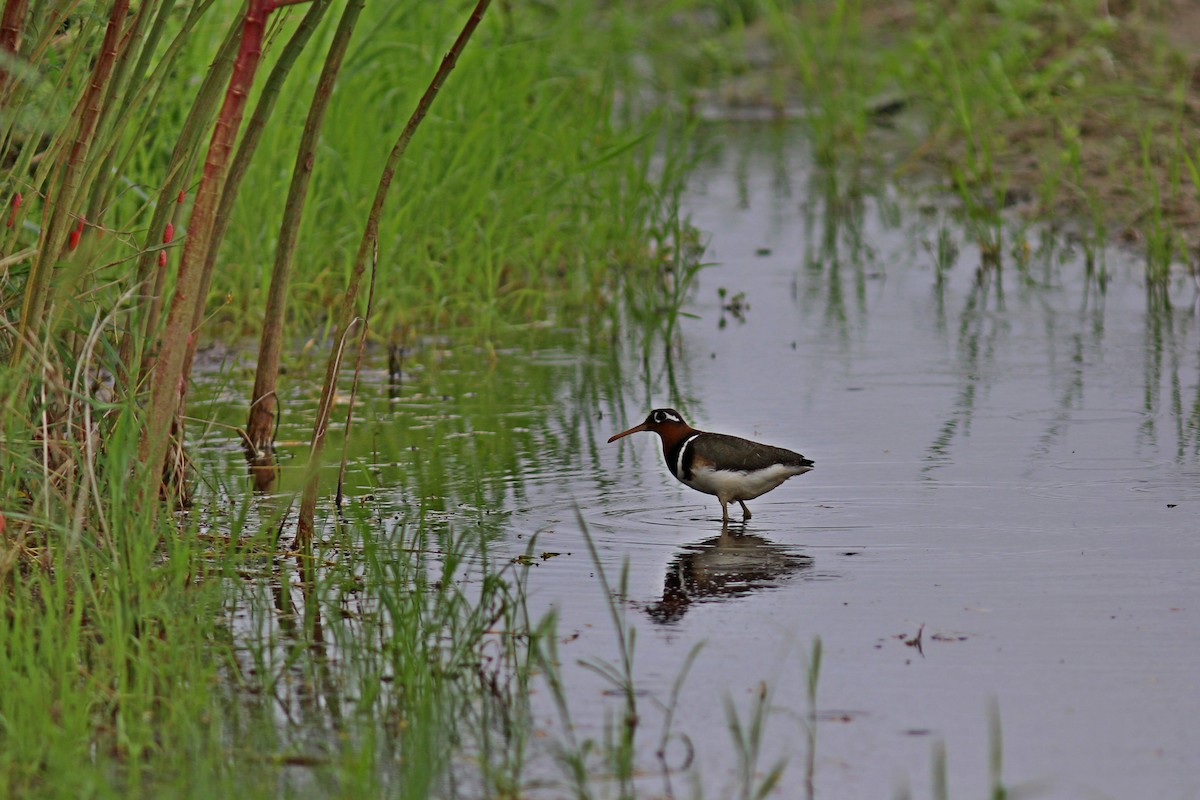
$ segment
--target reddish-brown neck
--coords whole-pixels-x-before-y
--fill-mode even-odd
[[[692,434],[700,432],[683,422],[667,421],[653,425],[651,429],[660,436],[664,453],[669,456],[670,452],[682,441]]]

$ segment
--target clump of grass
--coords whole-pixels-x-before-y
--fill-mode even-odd
[[[815,797],[815,783],[818,713],[817,697],[823,653],[822,639],[816,637],[810,651],[806,677],[807,714],[805,720],[806,742],[805,777],[805,796],[810,800]]]
[[[0,114],[22,119],[0,138],[0,186],[13,224],[0,230],[6,256],[0,304],[14,331],[0,338],[0,351],[15,364],[24,347],[53,340],[78,325],[77,304],[127,311],[125,327],[112,344],[123,353],[118,392],[152,391],[143,460],[159,462],[169,431],[182,432],[180,408],[196,347],[213,321],[232,323],[225,331],[249,331],[261,320],[274,238],[260,235],[286,210],[299,218],[301,260],[291,281],[290,331],[331,326],[349,278],[364,260],[354,246],[387,145],[401,128],[399,118],[379,126],[378,108],[408,107],[424,88],[415,75],[431,72],[458,20],[454,10],[434,3],[371,7],[333,91],[328,112],[338,120],[372,120],[372,124],[337,125],[300,166],[314,169],[309,202],[285,192],[300,116],[315,106],[309,89],[332,32],[330,19],[312,33],[327,4],[317,2],[302,18],[283,2],[253,3],[242,16],[225,0],[177,14],[168,0],[114,5],[107,18],[85,14],[62,16],[57,4],[44,0],[29,7],[24,30],[4,29],[32,69],[6,71]],[[628,10],[598,11],[583,1],[558,8],[520,7],[480,26],[481,45],[467,54],[452,101],[435,110],[413,142],[414,153],[396,174],[399,199],[374,214],[381,294],[372,327],[378,337],[402,342],[421,330],[469,322],[482,336],[503,327],[606,306],[625,275],[648,274],[650,227],[660,222],[679,171],[658,172],[652,161],[664,115],[618,113],[616,97],[629,78]],[[252,98],[258,109],[230,164],[242,110]],[[264,424],[250,438],[258,450],[268,439]],[[271,311],[273,341],[281,340],[279,312]],[[54,105],[55,86],[72,95],[69,103]],[[253,81],[259,61],[272,80]],[[252,404],[265,408],[270,386]]]
[[[769,795],[782,778],[786,762],[781,757],[759,778],[759,763],[768,714],[770,693],[765,683],[761,683],[754,695],[748,717],[744,722],[730,699],[726,697],[725,706],[727,722],[737,757],[738,766],[737,797],[741,800],[759,800]]]
[[[56,353],[43,353],[38,393],[14,384],[33,379],[14,370],[0,372],[3,402],[0,485],[0,676],[8,690],[0,694],[0,792],[7,796],[81,796],[89,793],[268,797],[304,786],[318,794],[357,793],[419,798],[442,794],[452,777],[476,784],[493,771],[483,753],[507,755],[522,735],[519,718],[498,746],[492,720],[518,714],[531,667],[519,578],[491,561],[485,543],[497,533],[482,524],[461,532],[414,516],[382,525],[382,511],[372,504],[355,503],[307,556],[281,551],[275,535],[288,511],[227,494],[234,482],[225,476],[184,515],[155,514],[129,491],[130,482],[157,485],[158,476],[137,463],[141,410],[131,400],[114,401],[106,382],[66,384],[48,378],[63,372]],[[11,406],[21,396],[36,398],[35,417],[45,422],[34,449]],[[98,356],[85,366],[99,378],[111,372],[112,362]]]
[[[998,703],[993,699],[988,706],[988,755],[989,787],[987,797],[991,800],[1005,800],[1011,796],[1015,796],[1006,785],[1003,779],[1003,734]],[[931,795],[934,800],[949,800],[950,796],[947,748],[943,741],[933,743],[931,759]],[[911,800],[911,791],[906,786],[896,793],[897,800]]]
[[[1042,212],[1081,214],[1100,204],[1107,208],[1109,226],[1137,224],[1133,218],[1142,193],[1126,194],[1141,182],[1137,150],[1129,147],[1148,133],[1153,151],[1170,159],[1170,138],[1177,114],[1174,99],[1187,79],[1137,11],[1097,13],[1094,2],[1071,2],[1050,5],[1030,2],[995,4],[966,0],[949,5],[915,2],[900,45],[915,57],[907,60],[912,69],[894,76],[929,121],[929,134],[919,153],[948,168],[963,171],[966,182],[991,191],[998,200],[1038,197]],[[1164,187],[1169,181],[1168,169],[1154,169],[1150,182]],[[1072,181],[1059,181],[1064,158],[1074,166]]]
[[[1147,284],[1152,290],[1165,285],[1170,277],[1170,273],[1178,249],[1177,233],[1167,218],[1166,209],[1178,185],[1178,172],[1174,174],[1166,188],[1166,197],[1154,179],[1150,136],[1148,132],[1142,136],[1142,165],[1145,172],[1148,195],[1148,205],[1143,214],[1141,227],[1145,239]]]
[[[658,185],[653,162],[664,114],[623,114],[612,94],[627,87],[625,60],[633,56],[620,31],[627,9],[613,8],[601,15],[588,3],[572,2],[553,8],[534,5],[514,6],[485,21],[453,78],[453,99],[433,109],[397,172],[394,196],[381,211],[379,246],[380,284],[389,287],[380,297],[373,325],[382,338],[403,340],[414,330],[470,324],[484,331],[605,304],[620,273],[644,268]],[[329,109],[330,119],[371,119],[372,125],[338,125],[325,132],[313,169],[310,203],[300,227],[292,314],[302,327],[322,322],[340,300],[370,197],[363,187],[375,185],[379,167],[404,119],[445,50],[429,43],[444,40],[457,22],[450,8],[440,4],[395,4],[366,8],[362,25],[373,36],[350,50]],[[243,267],[220,276],[212,294],[235,298],[222,313],[253,322],[265,285],[271,242],[260,234],[265,218],[273,228],[275,211],[264,207],[263,198],[283,197],[295,131],[275,122],[264,132],[264,156],[255,162],[225,248],[230,261]],[[281,120],[297,117],[308,94],[299,91],[283,102]]]
[[[879,81],[886,72],[881,70],[874,51],[863,40],[862,3],[857,0],[838,0],[815,8],[804,24],[794,24],[794,9],[787,3],[771,0],[763,3],[764,19],[772,42],[794,65],[802,87],[805,110],[803,118],[812,138],[814,155],[818,165],[829,169],[844,162],[861,160],[866,146],[874,105],[881,101],[885,86]]]
[[[201,552],[194,525],[156,516],[129,492],[130,482],[146,479],[135,458],[140,432],[140,409],[130,401],[115,401],[104,377],[112,363],[93,347],[102,340],[98,327],[86,332],[84,372],[91,380],[64,381],[65,370],[53,351],[33,351],[39,374],[0,370],[0,393],[5,399],[0,418],[0,493],[4,523],[0,534],[0,678],[7,689],[0,695],[0,793],[7,795],[83,795],[106,785],[133,789],[148,782],[154,772],[175,773],[179,752],[192,752],[217,710],[210,705],[216,662],[209,657],[212,640],[219,639],[220,594],[213,585],[194,580]],[[29,410],[12,406],[27,397],[41,425],[33,443],[22,423]]]
[[[795,87],[791,102],[801,104],[819,163],[857,170],[873,163],[903,174],[937,175],[944,189],[960,198],[973,235],[996,260],[1004,250],[1000,215],[1015,213],[1082,220],[1085,244],[1094,254],[1109,235],[1130,232],[1146,242],[1152,282],[1171,238],[1177,263],[1181,242],[1192,248],[1200,239],[1200,197],[1174,191],[1189,151],[1179,141],[1178,130],[1199,124],[1197,93],[1187,58],[1172,48],[1164,34],[1173,24],[1170,5],[1154,3],[1100,4],[1087,0],[1047,3],[1029,0],[999,3],[981,0],[883,2],[832,0],[821,3],[722,3],[712,25],[694,25],[690,32],[703,42],[681,52],[712,66],[701,53],[724,46],[728,53],[724,79],[743,86],[745,72],[768,69],[775,86]],[[759,103],[779,106],[779,99],[763,91]],[[703,91],[721,78],[708,74]]]
[[[331,30],[273,3],[202,2],[183,11],[169,0],[110,3],[101,14],[56,2],[32,0],[3,19],[1,117],[0,188],[5,210],[0,287],[0,486],[0,679],[0,794],[263,794],[290,792],[289,767],[304,771],[303,783],[363,795],[430,796],[456,774],[451,755],[486,748],[487,719],[515,718],[514,699],[532,666],[523,643],[499,646],[504,666],[483,671],[484,652],[498,636],[529,637],[516,588],[479,546],[419,515],[390,532],[363,512],[321,527],[294,569],[277,549],[288,514],[258,503],[230,476],[208,473],[189,510],[160,503],[161,454],[182,431],[181,405],[198,340],[215,316],[241,332],[259,322],[260,252],[237,244],[264,243],[264,213],[280,209],[296,125],[312,92],[292,90],[313,80]],[[606,303],[624,278],[645,268],[646,241],[679,172],[655,174],[653,159],[661,117],[616,114],[621,68],[608,68],[609,40],[596,34],[610,18],[580,1],[560,9],[520,7],[480,29],[486,45],[464,59],[455,96],[433,112],[413,145],[424,149],[396,175],[403,199],[375,217],[379,233],[359,248],[385,264],[382,330],[391,333],[473,320],[477,333]],[[292,323],[308,334],[322,325],[364,258],[349,259],[348,231],[361,232],[367,195],[384,163],[377,144],[396,138],[378,112],[413,100],[458,13],[442,4],[380,4],[341,75],[330,112],[347,121],[316,150],[313,190],[304,215]],[[478,474],[518,455],[496,444],[462,469],[465,488],[447,489],[454,468],[435,453],[414,482],[493,501],[510,488]],[[252,99],[262,111],[259,148],[237,123]],[[518,786],[520,759],[482,772]],[[245,205],[228,208],[242,165]],[[266,84],[252,80],[256,61],[277,78]],[[223,256],[209,259],[227,222]],[[235,144],[251,163],[230,164]]]

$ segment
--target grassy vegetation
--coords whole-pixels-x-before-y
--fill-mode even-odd
[[[889,173],[924,186],[929,181],[960,200],[965,220],[995,261],[1004,257],[1000,220],[1005,213],[1072,225],[1091,257],[1116,236],[1145,249],[1149,284],[1166,282],[1173,266],[1194,264],[1193,251],[1200,242],[1200,210],[1194,132],[1200,123],[1200,96],[1192,77],[1198,61],[1190,32],[1200,21],[1176,3],[1159,0],[1038,2],[1034,0],[956,0],[952,2],[857,0],[758,0],[720,3],[721,14],[693,16],[692,46],[684,65],[665,64],[658,75],[693,88],[694,105],[716,106],[718,115],[747,106],[800,114],[809,128],[817,161],[852,174],[873,166],[868,181]]]
[[[0,794],[7,796],[433,796],[516,796],[525,777],[520,741],[530,733],[519,714],[533,670],[534,625],[524,617],[519,575],[488,557],[516,456],[546,425],[491,441],[475,434],[497,407],[464,401],[458,449],[445,444],[445,427],[412,425],[426,458],[412,474],[410,451],[390,458],[407,469],[389,485],[418,499],[407,514],[367,501],[333,514],[310,548],[289,553],[291,470],[279,496],[255,497],[239,473],[176,449],[174,465],[199,482],[190,509],[160,503],[163,474],[145,439],[183,432],[183,416],[147,425],[148,381],[175,407],[199,340],[248,332],[259,326],[275,238],[283,213],[297,137],[338,16],[329,13],[309,41],[292,37],[306,10],[255,1],[244,23],[237,2],[84,4],[5,2],[0,89],[0,190],[7,212],[0,242],[0,681]],[[403,161],[380,227],[377,312],[371,321],[380,338],[421,340],[444,325],[476,335],[606,305],[627,276],[657,269],[647,259],[683,172],[654,169],[665,118],[619,109],[630,45],[617,8],[603,14],[583,1],[558,7],[506,7],[487,20]],[[370,4],[335,88],[302,221],[288,336],[300,342],[327,324],[343,294],[384,157],[468,9],[451,4]],[[265,125],[229,219],[215,202],[233,197],[226,158],[239,145],[239,117]],[[202,401],[189,414],[194,437],[236,440]],[[206,270],[204,235],[229,224],[213,273],[182,271],[179,256]],[[460,376],[478,397],[497,350],[484,347]],[[184,380],[164,379],[164,319],[173,366]],[[447,511],[465,500],[478,511],[469,524]],[[439,377],[429,349],[411,363]],[[311,384],[280,389],[310,399]]]
[[[187,769],[186,760],[166,764],[161,755],[217,745],[211,644],[222,637],[217,622],[222,600],[215,582],[195,580],[200,553],[195,526],[183,522],[182,537],[173,521],[159,519],[136,505],[126,487],[139,433],[136,408],[95,403],[77,404],[67,437],[47,428],[34,434],[40,451],[29,448],[29,431],[21,428],[22,413],[8,402],[4,409],[4,468],[0,474],[6,529],[0,554],[0,673],[6,689],[0,696],[0,792],[7,796],[116,796],[120,786],[138,787],[157,764],[166,772]],[[1,378],[6,399],[22,396],[12,372]],[[108,415],[103,443],[95,425]]]
[[[1155,3],[1097,15],[1093,3],[982,2],[828,3],[497,4],[402,161],[380,224],[373,337],[408,345],[403,392],[366,412],[379,425],[403,417],[404,432],[380,445],[369,428],[332,436],[331,452],[347,443],[352,503],[326,517],[311,548],[292,553],[293,499],[320,381],[315,350],[293,356],[277,392],[290,416],[282,422],[283,477],[274,496],[252,495],[241,467],[222,460],[242,416],[201,396],[188,414],[201,448],[190,457],[200,489],[186,511],[160,504],[161,470],[137,453],[146,429],[146,380],[196,198],[199,175],[239,38],[237,2],[76,4],[32,1],[18,56],[0,61],[0,196],[6,210],[0,241],[0,509],[0,796],[522,796],[536,754],[526,700],[533,680],[545,681],[569,724],[570,704],[556,669],[554,620],[528,620],[519,565],[490,554],[531,459],[565,469],[549,452],[591,458],[604,383],[622,380],[610,340],[578,333],[620,300],[630,317],[671,344],[700,263],[700,238],[679,213],[688,137],[641,92],[649,85],[674,101],[679,84],[725,86],[785,109],[801,92],[818,160],[832,172],[876,163],[883,119],[912,138],[902,160],[881,159],[900,172],[937,167],[999,259],[998,212],[1029,191],[1041,210],[1066,208],[1089,222],[1091,242],[1127,228],[1145,236],[1154,280],[1163,280],[1194,234],[1181,220],[1200,199],[1199,154],[1188,150],[1189,86],[1166,49],[1151,49],[1135,73],[1116,68],[1142,46]],[[300,133],[337,21],[328,13],[272,90],[265,87],[308,8],[276,9],[266,24],[264,58],[247,107],[274,101],[229,218],[211,281],[201,280],[199,339],[244,335],[260,327],[282,219],[301,216],[287,332],[296,343],[329,329],[346,288],[383,160],[466,13],[466,3],[369,3],[331,97],[304,207],[286,201]],[[590,664],[617,690],[619,704],[600,739],[561,741],[558,762],[576,796],[638,796],[645,766],[633,672],[636,638],[614,599],[617,660]],[[727,707],[741,797],[762,797],[780,780],[783,764],[761,765],[768,687],[745,710]],[[547,349],[547,323],[588,366],[566,393],[532,363],[498,368],[507,349]],[[810,716],[806,782],[811,796],[817,728]],[[487,345],[460,351],[436,336],[449,333]],[[809,666],[809,705],[815,705],[820,643]],[[678,739],[668,711],[658,750]],[[642,70],[646,55],[679,71]],[[140,42],[142,49],[117,56],[118,41]]]
[[[447,98],[428,116],[398,172],[394,195],[381,220],[378,297],[374,326],[384,338],[435,325],[492,325],[543,318],[565,308],[578,310],[606,304],[617,277],[645,263],[647,229],[664,214],[671,189],[650,168],[663,119],[651,114],[630,125],[619,124],[614,92],[627,83],[621,68],[629,44],[608,32],[609,21],[578,4],[520,5],[501,12],[463,57]],[[377,33],[350,51],[328,114],[330,119],[315,163],[311,191],[316,200],[305,209],[298,248],[301,255],[294,293],[296,311],[306,323],[319,322],[339,299],[362,220],[384,155],[444,50],[444,32],[457,19],[452,3],[368,5],[361,26]],[[230,267],[213,286],[213,297],[230,299],[222,314],[253,322],[266,288],[273,243],[297,131],[291,121],[304,113],[309,89],[290,85],[246,182],[224,250]]]
[[[483,27],[452,78],[453,91],[428,116],[396,176],[396,190],[380,224],[379,280],[383,286],[373,328],[385,337],[434,324],[497,324],[543,318],[564,304],[579,309],[605,303],[618,278],[644,263],[648,226],[660,223],[672,190],[650,167],[664,119],[621,113],[615,99],[627,84],[630,48],[619,8],[599,17],[589,3],[501,7]],[[337,83],[313,168],[311,202],[304,206],[291,306],[296,328],[306,332],[327,320],[341,295],[383,159],[452,37],[464,10],[453,4],[369,3]],[[161,245],[162,236],[146,234],[179,132],[202,130],[204,119],[189,120],[198,100],[193,88],[230,32],[227,3],[218,3],[205,14],[162,11],[165,30],[156,57],[164,59],[145,91],[124,95],[128,123],[102,120],[111,137],[97,144],[113,155],[84,165],[98,180],[70,221],[86,218],[72,267],[55,277],[62,290],[108,307],[118,306],[129,287],[128,260]],[[258,328],[300,129],[337,15],[329,14],[286,81],[245,177],[209,291],[211,316],[247,333]],[[38,29],[25,31],[26,42],[42,34],[49,50],[40,73],[11,96],[6,114],[3,190],[7,212],[17,192],[23,197],[12,227],[2,231],[6,257],[27,251],[37,240],[49,173],[36,141],[69,123],[70,92],[83,82],[87,49],[98,46],[105,19],[76,12],[61,39]],[[269,73],[305,9],[298,7],[273,14],[261,71]],[[25,271],[21,259],[8,260],[3,305],[10,320]],[[186,218],[177,213],[171,253],[184,237]],[[191,202],[194,183],[185,176],[183,212]],[[102,162],[116,167],[107,178]]]
[[[129,491],[130,483],[158,481],[135,466],[141,410],[55,384],[49,356],[39,384],[70,412],[31,440],[12,399],[29,395],[22,372],[3,372],[4,468],[0,473],[4,536],[0,559],[0,762],[0,793],[7,797],[241,796],[517,796],[526,782],[532,729],[525,710],[538,647],[555,632],[526,618],[519,565],[493,560],[487,544],[500,537],[508,501],[521,495],[522,464],[566,444],[547,441],[553,429],[576,431],[573,414],[593,416],[602,381],[618,381],[598,352],[591,373],[573,387],[583,408],[556,405],[563,371],[510,358],[499,371],[484,348],[413,353],[397,401],[374,392],[363,412],[378,425],[399,416],[408,434],[382,445],[365,425],[356,430],[351,450],[350,502],[339,515],[326,508],[320,539],[310,552],[291,552],[290,509],[300,475],[285,480],[278,495],[258,498],[249,492],[243,464],[220,424],[238,412],[218,383],[201,392],[196,407],[214,422],[192,454],[205,488],[189,511],[156,516]],[[297,408],[316,402],[303,363],[284,389]],[[511,411],[514,390],[530,412],[515,426]],[[298,414],[283,436],[304,431]],[[554,343],[541,338],[527,344],[544,349]]]
[[[163,519],[156,527],[126,502],[119,468],[136,446],[136,430],[110,437],[106,453],[85,472],[116,477],[93,486],[58,486],[90,507],[91,491],[98,492],[109,534],[101,538],[92,508],[73,508],[84,528],[73,530],[68,520],[46,540],[22,532],[6,542],[0,607],[3,746],[0,750],[0,790],[6,796],[274,796],[285,786],[310,794],[428,797],[445,784],[451,753],[465,750],[490,728],[474,715],[491,713],[483,669],[506,675],[521,626],[515,581],[490,566],[476,529],[463,534],[407,520],[383,527],[360,505],[314,555],[285,556],[272,537],[277,522],[247,496],[230,507],[220,495],[193,510],[181,526]],[[23,487],[15,470],[5,470],[5,497],[15,497]],[[8,524],[20,532],[27,515],[7,510]]]

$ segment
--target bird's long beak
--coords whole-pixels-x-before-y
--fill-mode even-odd
[[[608,444],[629,435],[635,433],[650,430],[644,422],[640,424],[620,433],[614,435],[608,439]]]

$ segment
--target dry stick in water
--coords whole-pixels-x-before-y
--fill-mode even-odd
[[[439,91],[490,4],[490,0],[477,0],[475,7],[459,35],[443,59],[436,73],[418,103],[386,161],[366,224],[344,299],[339,320],[339,330],[345,331],[355,316],[358,293],[366,263],[376,245],[380,216],[396,169],[419,125],[427,113]],[[297,545],[304,548],[311,547],[314,530],[314,519],[318,488],[318,471],[340,366],[341,348],[337,347],[331,353],[314,424],[309,461],[297,528]]]
[[[261,333],[254,385],[248,415],[246,435],[247,458],[263,462],[256,466],[269,467],[278,407],[276,391],[281,355],[288,287],[302,216],[315,159],[318,140],[334,85],[358,17],[364,3],[359,1],[347,3],[332,41],[314,93],[299,145],[280,229]]]
[[[373,252],[366,312],[359,338],[354,368],[352,385],[347,409],[342,451],[339,469],[335,504],[340,508],[343,502],[343,494],[344,478],[347,461],[354,406],[365,352],[366,339],[369,328],[369,321],[373,307],[377,273],[378,257],[377,241]]]

